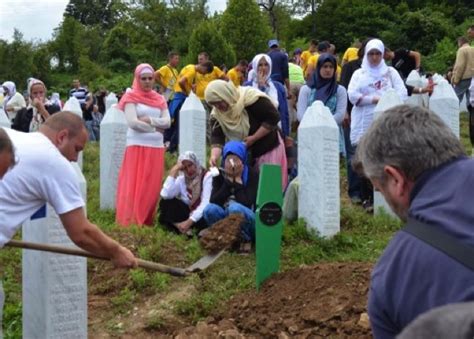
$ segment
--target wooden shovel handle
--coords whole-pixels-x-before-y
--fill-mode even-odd
[[[55,245],[35,243],[16,240],[11,240],[5,246],[20,248],[24,249],[44,251],[63,254],[72,255],[110,261],[110,258],[105,258],[77,248],[59,246]],[[189,273],[185,269],[174,267],[169,266],[162,264],[144,260],[140,259],[137,259],[139,268],[140,267],[157,271],[175,276],[185,276]]]

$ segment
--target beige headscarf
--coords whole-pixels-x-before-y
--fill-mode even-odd
[[[250,126],[248,114],[244,108],[254,103],[261,97],[269,98],[266,94],[252,87],[245,87],[239,86],[237,89],[231,81],[227,82],[223,80],[215,80],[210,82],[205,91],[205,98],[208,103],[223,101],[229,105],[229,109],[225,112],[221,111],[214,107],[211,114],[219,123],[224,133],[229,140],[242,140],[248,136]]]

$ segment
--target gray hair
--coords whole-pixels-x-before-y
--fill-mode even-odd
[[[433,169],[458,157],[465,154],[463,147],[458,139],[440,117],[428,110],[420,107],[404,105],[399,105],[384,112],[379,118],[375,119],[371,126],[359,142],[353,162],[354,169],[369,178],[380,180],[382,184],[385,178],[384,171],[384,166],[389,165],[400,169],[409,179],[414,181],[425,171]]]

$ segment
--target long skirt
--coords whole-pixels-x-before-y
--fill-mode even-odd
[[[279,133],[278,132],[279,146],[255,159],[255,165],[257,170],[259,170],[262,164],[273,164],[281,166],[282,180],[282,190],[285,191],[288,181],[288,168],[286,154],[285,146],[284,142]]]
[[[119,175],[117,191],[116,208],[116,222],[125,228],[131,224],[144,225],[153,225],[161,189],[164,170],[164,160],[165,148],[161,147],[127,146]]]

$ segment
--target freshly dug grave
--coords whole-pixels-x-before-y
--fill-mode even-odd
[[[368,288],[372,264],[366,263],[325,263],[309,267],[294,269],[275,276],[268,280],[262,287],[260,292],[252,291],[235,297],[229,301],[221,312],[192,327],[188,327],[175,333],[176,338],[201,337],[222,337],[231,336],[235,338],[252,337],[278,337],[282,338],[293,337],[303,338],[312,337],[330,337],[343,338],[347,337],[370,338],[371,334],[366,313]]]
[[[244,216],[237,214],[232,214],[227,217],[219,221],[206,230],[205,234],[201,237],[200,242],[201,245],[207,252],[212,254],[218,252],[223,249],[232,247],[235,243],[239,241],[240,237],[240,226],[245,220]]]

